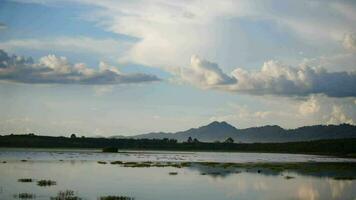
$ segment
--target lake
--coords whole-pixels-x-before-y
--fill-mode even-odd
[[[120,153],[102,153],[98,150],[29,149],[0,149],[0,199],[20,199],[19,193],[33,194],[34,199],[49,199],[56,196],[61,191],[73,191],[73,196],[77,196],[83,199],[98,199],[104,196],[121,196],[132,197],[137,200],[172,200],[195,199],[199,200],[258,199],[356,199],[356,179],[345,177],[341,179],[334,177],[336,172],[338,177],[344,175],[339,171],[325,170],[321,173],[303,173],[291,170],[279,171],[272,171],[262,168],[255,170],[248,168],[224,168],[210,165],[194,164],[196,162],[237,163],[279,163],[290,162],[303,164],[308,163],[327,163],[331,162],[340,163],[354,163],[356,160],[323,156],[288,154],[238,153],[194,152],[131,151],[127,151]],[[150,162],[173,163],[189,162],[194,163],[185,167],[176,167],[169,165],[162,167],[155,166],[151,167],[128,167],[124,165],[109,164],[113,161],[132,162]],[[43,179],[56,181],[56,185],[42,187],[35,182]],[[32,182],[18,182],[22,178],[32,179]]]

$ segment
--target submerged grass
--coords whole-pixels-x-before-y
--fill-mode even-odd
[[[18,182],[28,183],[29,182],[33,182],[34,180],[30,178],[22,178],[18,179]]]
[[[37,180],[37,185],[43,187],[56,185],[56,182],[51,180],[39,180],[38,182]]]
[[[14,195],[14,198],[25,199],[34,199],[36,196],[34,194],[28,193],[19,193],[18,195]]]
[[[133,197],[121,196],[102,196],[104,197],[100,197],[99,200],[134,200],[134,199]]]
[[[77,196],[75,196],[75,192],[71,190],[66,190],[64,191],[59,191],[55,197],[51,197],[50,200],[81,200],[83,199]]]

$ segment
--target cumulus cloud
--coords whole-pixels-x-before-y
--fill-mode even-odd
[[[320,67],[310,67],[305,65],[301,65],[297,67],[292,67],[277,61],[272,60],[265,62],[260,70],[256,71],[248,71],[241,68],[235,69],[230,75],[224,74],[217,64],[202,60],[194,55],[191,60],[191,66],[187,68],[181,68],[177,74],[182,80],[202,88],[220,89],[233,92],[238,92],[256,95],[300,96],[306,96],[312,94],[324,94],[331,97],[356,97],[356,91],[354,88],[356,85],[356,72],[329,72],[325,69]]]
[[[316,113],[320,110],[320,106],[318,100],[315,96],[312,96],[311,98],[306,101],[301,103],[299,107],[299,113],[302,115],[308,115]]]
[[[10,56],[4,51],[0,49],[0,80],[24,83],[65,84],[80,84],[99,85],[114,84],[137,83],[157,81],[160,79],[153,75],[138,73],[133,73],[127,74],[120,72],[117,68],[110,66],[103,62],[100,63],[99,70],[97,70],[90,68],[83,63],[72,64],[64,57],[59,57],[54,55],[50,55],[40,58],[38,62],[34,62],[32,58],[28,58],[14,55]]]
[[[356,34],[352,33],[349,33],[345,34],[345,35],[343,39],[343,43],[342,43],[345,49],[356,52]]]
[[[351,124],[355,124],[354,120],[351,117],[347,116],[347,115],[343,109],[343,107],[339,105],[334,105],[332,108],[332,112],[330,117],[327,123],[328,124],[338,124],[342,123]]]
[[[177,68],[177,70],[173,73],[176,73],[182,80],[199,86],[203,88],[217,87],[221,85],[233,84],[236,83],[236,79],[227,75],[222,71],[217,64],[201,59],[198,56],[194,55],[191,58],[191,64],[189,68]]]

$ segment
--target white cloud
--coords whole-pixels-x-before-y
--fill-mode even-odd
[[[18,49],[44,50],[53,50],[73,52],[80,53],[93,53],[101,55],[99,56],[104,56],[108,58],[116,59],[122,54],[124,50],[130,48],[131,43],[126,41],[122,41],[115,39],[107,38],[109,39],[99,39],[88,37],[82,36],[77,37],[63,37],[49,38],[14,39],[9,40],[0,42],[0,47],[5,50],[12,51]]]
[[[179,77],[184,81],[200,87],[205,88],[217,87],[220,85],[231,84],[236,83],[236,79],[227,75],[222,71],[217,64],[201,59],[197,56],[193,55],[191,58],[191,62],[190,67],[178,68],[172,73],[176,74]]]
[[[351,124],[355,124],[354,120],[346,114],[342,106],[340,105],[334,105],[332,108],[332,112],[330,116],[329,117],[329,121],[328,119],[327,124],[339,124],[344,123]]]
[[[193,56],[190,68],[181,68],[176,71],[176,75],[184,81],[202,88],[209,88],[256,95],[269,95],[292,96],[306,96],[312,94],[324,94],[333,97],[341,97],[356,96],[356,91],[353,89],[356,84],[356,71],[350,72],[328,72],[326,69],[318,67],[310,67],[305,65],[301,65],[297,67],[288,66],[280,62],[272,60],[265,62],[260,71],[247,71],[241,68],[235,69],[230,76],[224,74],[217,64],[206,61]]]
[[[95,22],[109,31],[116,33],[128,35],[139,39],[125,54],[121,59],[127,61],[139,62],[147,65],[165,67],[179,65],[186,65],[189,57],[195,53],[211,59],[219,52],[215,51],[219,45],[220,37],[225,35],[221,32],[231,31],[231,29],[221,29],[221,22],[239,19],[244,20],[250,20],[250,23],[268,23],[275,26],[275,30],[282,29],[283,33],[293,37],[295,36],[310,43],[321,45],[327,44],[336,45],[342,40],[344,32],[356,32],[354,13],[355,5],[347,2],[311,1],[280,2],[272,1],[227,0],[217,1],[212,0],[202,1],[164,1],[160,0],[144,1],[109,1],[77,0],[76,2],[90,5],[100,9],[95,9],[82,17]],[[254,41],[258,36],[253,35],[249,36],[244,32],[245,40]],[[53,1],[44,0],[40,3],[53,4]],[[229,52],[229,57],[234,56],[235,52]],[[32,2],[38,3],[38,0],[32,0]],[[228,38],[232,41],[236,38]]]
[[[251,96],[249,101],[253,101],[254,107],[247,104],[230,103],[222,107],[217,114],[210,117],[210,121],[226,121],[240,128],[243,128],[274,124],[282,126],[285,128],[294,128],[302,126],[306,126],[320,124],[340,124],[342,123],[355,124],[356,115],[355,98],[331,98],[324,95],[313,95],[307,98],[297,98],[281,97],[267,96],[262,99],[258,97]]]
[[[355,52],[356,52],[356,34],[348,33],[346,34],[345,35],[343,39],[343,43],[342,43],[345,49]]]
[[[114,84],[137,83],[159,81],[159,78],[153,75],[134,73],[126,74],[122,73],[116,68],[108,65],[104,63],[100,63],[99,70],[95,70],[86,66],[84,63],[78,63],[73,65],[64,57],[58,57],[54,55],[50,55],[40,58],[36,64],[32,59],[14,55],[10,56],[4,51],[0,50],[0,80],[24,83],[41,84],[39,83],[48,84],[80,84],[101,85]]]
[[[320,106],[318,100],[315,96],[310,97],[308,100],[301,103],[299,107],[299,113],[302,115],[308,115],[316,113],[320,110]]]

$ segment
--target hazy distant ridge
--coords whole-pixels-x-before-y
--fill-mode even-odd
[[[196,138],[201,141],[222,141],[229,137],[233,138],[237,142],[249,143],[252,142],[280,142],[305,141],[327,139],[356,138],[356,126],[347,124],[335,125],[323,125],[307,126],[294,129],[284,129],[276,125],[270,126],[255,127],[243,129],[239,129],[225,122],[219,122],[215,121],[207,125],[197,128],[192,128],[188,130],[174,133],[157,132],[138,135],[130,137],[131,138],[163,139],[164,138],[176,139],[179,141],[185,141],[189,137]],[[116,137],[123,137],[121,136],[113,136]]]

